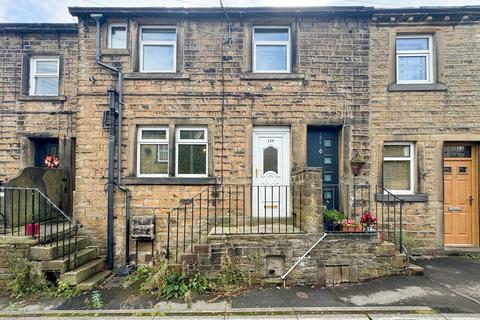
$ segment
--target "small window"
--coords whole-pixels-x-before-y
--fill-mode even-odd
[[[169,27],[141,27],[140,44],[140,72],[176,72],[176,41],[177,37],[175,28]]]
[[[169,159],[168,142],[168,129],[163,127],[158,128],[156,127],[150,127],[146,128],[139,128],[137,139],[137,177],[163,177],[168,176]]]
[[[278,174],[278,150],[271,146],[266,148],[265,148],[263,152],[263,173],[272,172]]]
[[[396,71],[397,83],[402,84],[433,83],[433,77],[432,36],[398,36],[396,39]]]
[[[32,57],[30,60],[30,81],[29,94],[33,96],[58,96],[59,90],[59,57]]]
[[[392,142],[390,143],[385,143],[383,150],[383,177],[384,187],[391,192],[397,194],[412,194],[414,190],[413,186],[414,186],[413,170],[414,168],[413,143],[398,143]]]
[[[255,27],[253,30],[253,71],[256,72],[273,73],[290,72],[291,65],[290,56],[290,29],[287,27]]]
[[[208,136],[207,128],[199,127],[180,127],[176,129],[176,176],[183,177],[206,177],[208,174],[208,168],[207,164],[208,158]]]
[[[124,24],[113,24],[109,26],[108,44],[108,48],[119,49],[123,49],[127,48],[127,26]]]
[[[448,145],[444,146],[444,158],[471,158],[471,146],[463,145]]]

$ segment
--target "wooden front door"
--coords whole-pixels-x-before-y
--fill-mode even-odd
[[[444,163],[444,237],[445,245],[473,245],[473,234],[474,226],[473,222],[474,196],[476,192],[474,185],[473,163],[472,159],[462,158],[455,159],[453,158],[445,158]]]

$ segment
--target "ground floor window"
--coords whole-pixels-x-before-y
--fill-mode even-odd
[[[176,175],[180,177],[203,177],[207,176],[207,159],[208,155],[207,152],[208,146],[207,127],[176,127]]]
[[[206,126],[176,126],[174,137],[170,137],[169,132],[170,128],[166,126],[155,127],[150,126],[137,128],[137,165],[136,173],[137,177],[167,177],[171,176],[182,177],[208,177],[208,130]]]
[[[138,128],[137,147],[137,176],[142,177],[157,177],[168,176],[169,161],[168,138],[168,127],[147,127],[147,128]]]
[[[54,138],[34,138],[33,141],[34,165],[37,167],[49,167],[49,160],[50,162],[52,157],[54,159],[56,158],[59,162],[59,143],[58,139]]]
[[[391,192],[397,194],[412,194],[414,190],[413,188],[414,184],[413,168],[414,168],[414,143],[398,142],[386,142],[383,147],[383,183],[385,188]]]

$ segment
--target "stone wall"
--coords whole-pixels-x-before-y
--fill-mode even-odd
[[[356,234],[329,234],[299,264],[288,276],[288,283],[293,285],[316,284],[320,285],[341,283],[358,282],[403,272],[405,265],[405,256],[397,253],[393,244],[385,242],[380,243],[376,234],[360,233]],[[297,235],[239,235],[209,236],[209,248],[198,256],[198,268],[213,278],[228,259],[241,269],[252,274],[257,279],[280,278],[323,234],[299,234]]]
[[[16,28],[1,24],[0,29],[0,160],[0,181],[16,177],[23,168],[34,165],[33,139],[46,138],[57,138],[59,142],[59,148],[61,167],[67,171],[69,178],[73,178],[73,158],[76,121],[77,89],[78,63],[78,36],[74,25],[67,26],[63,25],[46,29],[41,23],[32,27],[27,24]],[[29,70],[29,57],[36,56],[60,56],[60,87],[59,96],[54,97],[28,96]],[[69,193],[73,188],[73,182],[69,180]],[[71,202],[67,206],[71,209]]]
[[[368,76],[370,23],[368,17],[336,17],[331,15],[314,17],[285,17],[274,20],[280,24],[295,26],[296,48],[296,66],[293,74],[255,77],[250,73],[250,37],[253,24],[271,23],[271,18],[233,18],[233,46],[225,48],[225,76],[224,151],[221,157],[221,46],[227,25],[221,20],[190,17],[161,20],[176,25],[181,35],[178,47],[180,60],[177,75],[138,74],[137,70],[138,54],[137,34],[139,25],[146,23],[144,19],[115,20],[129,22],[129,49],[120,54],[103,49],[103,62],[110,63],[115,59],[125,72],[124,93],[123,162],[122,171],[132,195],[132,215],[157,215],[157,252],[161,251],[166,227],[166,212],[179,204],[179,200],[193,196],[206,187],[194,181],[182,182],[173,180],[160,182],[135,178],[136,148],[135,128],[140,125],[162,125],[201,124],[208,125],[212,138],[209,142],[212,151],[210,176],[231,184],[251,184],[252,127],[258,125],[282,125],[291,127],[292,150],[291,168],[306,167],[306,138],[308,125],[329,125],[342,126],[342,156],[348,159],[354,150],[365,154],[369,147],[368,121],[369,85]],[[77,132],[77,165],[76,214],[87,231],[94,234],[100,246],[105,246],[106,215],[107,133],[100,125],[103,111],[107,109],[107,88],[116,85],[114,74],[95,65],[95,24],[81,16],[79,23],[80,71],[78,79],[79,105]],[[115,193],[115,234],[116,252],[121,258],[125,242],[125,217],[124,194]],[[342,164],[342,174],[348,179],[350,167]],[[109,21],[102,21],[103,31]],[[89,81],[92,76],[96,83]]]
[[[406,141],[415,143],[415,167],[414,180],[415,193],[423,197],[416,197],[423,200],[406,201],[404,208],[404,223],[405,237],[416,253],[431,253],[443,247],[443,144],[448,141],[467,142],[480,142],[480,86],[478,85],[480,78],[479,24],[468,21],[464,24],[442,25],[423,21],[419,23],[401,24],[396,22],[384,23],[372,28],[371,33],[370,60],[375,62],[370,64],[371,96],[371,125],[370,130],[371,152],[371,172],[370,180],[372,184],[381,183],[382,147],[384,141]],[[401,91],[389,91],[389,85],[395,82],[395,37],[397,33],[432,34],[434,41],[434,68],[436,82],[446,85],[445,90],[435,91],[427,89],[418,91],[411,90]],[[478,242],[478,234],[474,235]],[[388,15],[384,20],[391,19]],[[383,19],[380,14],[377,19]]]
[[[36,245],[37,241],[36,239],[31,239],[26,237],[8,236],[0,236],[0,289],[11,288],[11,283],[15,278],[15,270],[21,271],[31,264],[28,259],[30,247]]]

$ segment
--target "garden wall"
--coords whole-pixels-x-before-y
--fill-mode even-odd
[[[350,234],[328,234],[324,240],[290,273],[287,283],[291,285],[317,284],[319,285],[340,283],[359,282],[384,276],[403,273],[405,265],[405,256],[397,253],[394,244],[386,242],[380,243],[375,233],[352,233]],[[202,253],[198,249],[198,266],[200,270],[213,277],[217,274],[223,264],[230,260],[243,270],[249,272],[257,279],[277,279],[284,274],[323,234],[298,234],[296,235],[232,235],[210,236],[208,249]]]

